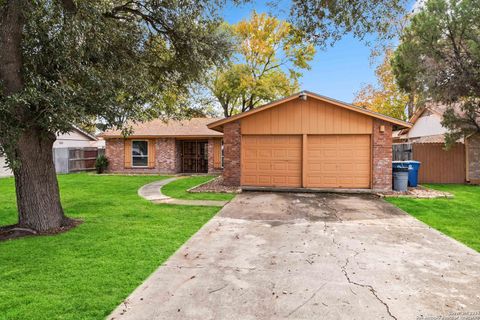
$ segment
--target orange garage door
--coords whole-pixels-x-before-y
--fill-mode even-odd
[[[301,187],[302,141],[302,136],[291,135],[289,136],[252,136],[244,135],[242,139],[241,184],[247,186],[272,186],[295,187]]]
[[[370,144],[370,135],[307,135],[306,169],[306,178],[305,187],[332,188],[370,188],[371,151]]]

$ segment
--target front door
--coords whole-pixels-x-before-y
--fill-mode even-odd
[[[182,141],[182,172],[193,173],[204,173],[208,172],[208,160],[207,141]]]

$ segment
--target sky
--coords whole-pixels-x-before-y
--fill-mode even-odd
[[[354,100],[355,93],[359,91],[363,85],[370,83],[376,83],[376,78],[374,73],[375,65],[371,65],[370,57],[371,49],[363,43],[355,38],[351,35],[346,35],[343,39],[339,41],[333,46],[321,51],[317,50],[315,57],[311,63],[311,70],[304,71],[300,84],[301,90],[307,90],[339,100],[350,103]],[[223,12],[223,16],[225,20],[232,24],[248,18],[252,10],[256,10],[258,13],[269,12],[269,9],[265,1],[253,1],[240,7],[230,5],[225,8]]]

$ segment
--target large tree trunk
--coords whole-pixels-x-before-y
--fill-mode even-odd
[[[39,232],[51,232],[69,224],[70,220],[64,216],[63,210],[60,202],[59,189],[53,160],[52,149],[55,138],[54,134],[47,134],[35,129],[29,129],[21,135],[16,148],[16,157],[20,162],[20,166],[14,169],[17,202],[19,217],[19,226],[35,230]]]
[[[4,147],[8,147],[9,152],[7,156],[18,164],[13,168],[15,180],[17,203],[19,218],[19,226],[33,229],[39,232],[51,232],[69,224],[70,220],[64,216],[60,201],[59,191],[53,159],[52,151],[53,143],[56,138],[54,134],[45,132],[37,128],[28,128],[20,134],[18,142],[1,136]],[[15,94],[25,89],[22,75],[22,56],[21,45],[24,20],[23,11],[28,2],[24,0],[8,0],[0,5],[0,78],[2,95],[7,96]],[[29,121],[28,110],[23,106],[18,106],[15,110],[15,120],[24,123]]]

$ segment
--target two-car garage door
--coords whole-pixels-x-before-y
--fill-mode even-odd
[[[245,186],[303,187],[318,188],[370,188],[371,156],[370,135],[242,135],[241,183]]]

